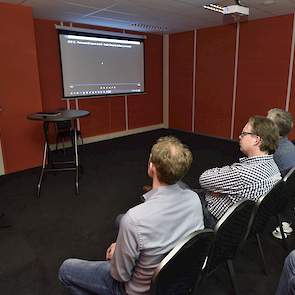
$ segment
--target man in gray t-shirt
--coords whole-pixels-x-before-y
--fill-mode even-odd
[[[276,163],[280,171],[282,176],[285,176],[290,169],[295,166],[295,145],[288,139],[288,135],[292,129],[293,125],[293,118],[291,113],[282,110],[277,108],[275,108],[268,111],[267,117],[275,123],[278,128],[280,137],[278,147],[275,152],[273,156]]]
[[[71,290],[72,294],[77,294],[121,295],[125,294],[134,295],[145,295],[149,294],[151,279],[155,269],[167,253],[175,247],[181,239],[193,232],[204,228],[202,208],[198,195],[189,189],[181,188],[177,182],[187,173],[192,162],[192,153],[179,140],[173,137],[164,137],[159,139],[152,148],[148,165],[148,174],[152,180],[152,190],[144,195],[144,203],[130,209],[122,218],[116,243],[111,244],[107,251],[106,256],[107,261],[88,261],[76,259],[68,259],[60,266],[59,277],[62,283]]]

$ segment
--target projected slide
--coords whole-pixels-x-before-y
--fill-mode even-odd
[[[59,36],[63,82],[64,98],[86,97],[91,96],[138,93],[144,92],[144,45],[143,40],[135,40],[132,38],[122,39],[115,36],[87,36],[67,31],[60,31]]]

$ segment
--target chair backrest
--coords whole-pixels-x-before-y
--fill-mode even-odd
[[[252,224],[251,228],[249,232],[250,235],[263,233],[266,225],[271,217],[275,216],[281,212],[285,208],[288,203],[288,199],[285,193],[284,194],[285,182],[282,180],[276,183],[272,189],[265,195],[259,198],[256,203],[252,218]]]
[[[285,176],[283,179],[283,181],[285,184],[284,193],[286,194],[285,197],[286,198],[290,201],[293,201],[294,204],[295,194],[295,167],[289,170],[289,171]]]
[[[249,224],[255,204],[255,202],[250,200],[241,200],[233,205],[223,216],[217,223],[214,229],[215,236],[212,248],[209,256],[207,265],[206,272],[209,273],[215,269],[220,265],[224,263],[229,260],[233,260],[238,250],[248,231]]]
[[[155,295],[184,295],[192,292],[200,276],[210,248],[213,237],[213,231],[209,229],[206,229],[194,232],[178,244],[161,262],[156,269],[152,278],[151,289],[150,294]]]

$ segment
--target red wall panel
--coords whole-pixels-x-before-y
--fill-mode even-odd
[[[55,28],[55,22],[51,21],[43,20],[34,20],[35,26],[36,44],[37,48],[40,83],[42,96],[42,100],[43,110],[48,111],[56,109],[56,108],[65,107],[65,103],[61,101],[62,95],[62,77],[61,72],[57,32]]]
[[[194,31],[172,34],[169,37],[169,127],[190,131],[192,130],[192,105],[193,83],[193,63]]]
[[[291,91],[289,107],[289,112],[291,112],[293,116],[293,117],[295,121],[295,52],[290,53],[292,54],[294,58],[293,63],[292,79],[291,86]],[[290,135],[289,134],[289,139],[295,140],[295,127],[293,127],[293,129]]]
[[[268,109],[275,107],[284,109],[287,89],[292,31],[292,16],[288,15],[286,16],[274,17],[270,18],[241,23],[240,32],[240,42],[238,72],[237,97],[236,103],[235,126],[234,133],[236,138],[251,115],[266,115]]]
[[[195,115],[195,132],[200,133],[229,138],[230,136],[232,109],[233,83],[234,79],[234,70],[236,31],[236,25],[229,25],[225,26],[203,29],[197,31],[197,45],[196,86]]]
[[[134,95],[128,96],[128,121],[129,129],[133,129],[150,125],[161,124],[163,121],[163,56],[163,38],[159,35],[148,35],[148,37],[145,41],[145,88],[146,94],[142,95]]]
[[[87,137],[94,136],[99,134],[103,134],[125,130],[125,107],[124,98],[120,96],[110,98],[104,98],[80,100],[79,105],[80,109],[84,109],[90,111],[90,116],[84,118],[80,120],[82,134]]]
[[[40,90],[36,48],[35,44],[34,27],[31,8],[18,5],[13,5],[0,3],[0,22],[1,28],[0,51],[1,51],[0,58],[1,69],[0,76],[1,85],[0,90],[0,105],[3,110],[0,114],[0,131],[5,173],[9,173],[26,169],[40,165],[42,158],[42,125],[28,120],[26,115],[41,110],[41,95]]]

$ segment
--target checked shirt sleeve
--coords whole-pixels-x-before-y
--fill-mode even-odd
[[[203,172],[199,179],[199,182],[202,188],[203,188],[210,192],[216,192],[224,194],[231,194],[236,193],[241,190],[243,185],[243,181],[240,175],[241,165],[242,164],[236,163],[230,166],[226,166],[219,168],[215,168],[207,170]]]

